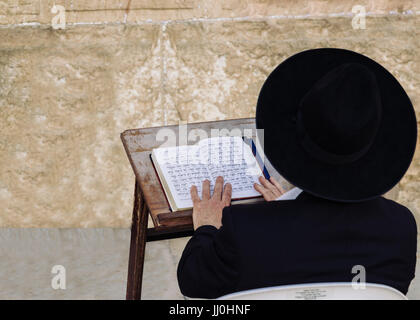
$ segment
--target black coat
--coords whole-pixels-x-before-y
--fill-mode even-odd
[[[280,285],[327,282],[351,282],[356,275],[351,272],[354,265],[364,265],[366,272],[366,282],[389,285],[405,294],[415,273],[417,238],[417,229],[415,219],[409,210],[393,201],[380,197],[368,201],[356,203],[341,203],[320,199],[303,192],[294,200],[288,200],[227,206],[223,212],[222,226],[219,230],[212,226],[203,226],[197,229],[185,248],[178,266],[178,281],[182,294],[191,297],[214,298],[230,293],[250,289]]]

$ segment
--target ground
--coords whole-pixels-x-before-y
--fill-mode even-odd
[[[89,228],[91,229],[3,229],[0,233],[0,299],[125,299],[130,233],[129,228],[103,229]],[[147,243],[146,252],[142,299],[185,299],[179,290],[176,278],[176,271],[177,265],[188,238],[175,239]],[[61,265],[65,267],[66,275],[66,290],[53,289],[51,285],[52,280],[55,275],[51,271],[54,265]],[[417,260],[417,278],[412,282],[408,295],[409,299],[420,299],[420,261]]]

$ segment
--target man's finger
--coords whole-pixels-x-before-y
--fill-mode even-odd
[[[272,177],[270,177],[270,182],[273,183],[273,184],[283,195],[285,192],[284,190],[278,181]]]
[[[267,189],[274,193],[275,195],[276,191],[277,191],[275,186],[268,180],[261,176],[259,178],[260,183]]]
[[[220,200],[222,196],[223,184],[223,177],[219,176],[216,179],[213,195],[216,199]]]
[[[226,183],[228,184],[225,184],[222,197],[222,202],[226,205],[224,206],[229,206],[231,202],[232,192],[232,185],[230,183]]]
[[[206,179],[206,180],[203,181],[202,190],[202,198],[203,200],[207,200],[210,199],[210,181]]]
[[[199,201],[200,201],[200,199],[198,193],[197,187],[194,185],[192,185],[190,191],[191,197],[193,204],[194,204]]]
[[[263,195],[264,199],[268,201],[271,200],[270,194],[272,193],[267,189],[261,185],[254,183],[254,187],[259,193]]]

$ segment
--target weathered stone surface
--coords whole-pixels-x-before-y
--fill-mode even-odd
[[[352,9],[356,5],[363,5],[367,13],[372,14],[407,13],[414,13],[420,10],[419,2],[414,0],[370,0],[361,2],[352,0],[297,0],[293,1],[285,0],[217,0],[213,1],[203,0],[96,0],[89,1],[80,0],[0,0],[0,24],[17,24],[35,22],[45,24],[51,24],[52,14],[51,9],[55,4],[64,6],[66,10],[68,23],[89,23],[122,22],[159,21],[193,19],[257,17],[274,16],[296,16],[303,17],[308,16],[343,15],[353,15]]]
[[[168,108],[162,103],[161,84],[161,57],[158,37],[159,29],[155,24],[135,27],[80,27],[57,33],[47,29],[31,28],[20,28],[12,30],[0,30],[0,35],[5,41],[1,43],[0,66],[0,116],[1,120],[0,157],[0,201],[2,209],[0,216],[0,225],[28,227],[53,226],[68,227],[79,225],[83,227],[129,225],[133,177],[118,135],[127,128],[148,126],[163,123],[163,111]],[[175,121],[174,112],[166,112]]]
[[[182,119],[192,121],[210,117],[220,119],[253,115],[259,91],[266,77],[279,63],[289,56],[303,50],[319,47],[338,47],[350,49],[363,53],[383,64],[387,68],[401,81],[416,106],[419,98],[416,92],[419,76],[412,70],[418,70],[419,66],[416,51],[418,44],[413,36],[409,35],[417,32],[415,27],[416,19],[396,18],[368,18],[367,30],[352,30],[350,18],[337,18],[333,19],[314,19],[298,20],[272,19],[261,21],[248,21],[169,24],[164,34],[169,47],[166,51],[167,60],[166,65],[168,78],[167,85],[170,94],[174,99]],[[209,109],[210,113],[200,112]]]
[[[70,26],[64,30],[54,31],[49,26],[0,28],[0,208],[0,226],[15,227],[126,227],[130,225],[134,177],[121,145],[119,133],[129,128],[173,124],[179,121],[201,121],[253,116],[259,91],[265,79],[278,63],[296,52],[315,47],[341,47],[361,52],[380,62],[397,77],[411,98],[419,119],[420,81],[418,27],[418,15],[393,15],[382,17],[368,17],[365,30],[352,30],[351,17],[298,19],[273,18],[257,19],[144,23],[137,25],[98,25]],[[394,193],[394,197],[412,209],[420,220],[420,157],[418,151],[411,167]]]

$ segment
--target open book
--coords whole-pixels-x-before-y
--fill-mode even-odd
[[[262,171],[258,164],[250,146],[244,142],[242,138],[237,136],[224,136],[204,139],[195,145],[156,148],[152,150],[151,157],[163,188],[171,208],[174,211],[184,210],[189,209],[193,206],[190,194],[190,189],[192,185],[196,185],[198,189],[198,193],[201,198],[202,194],[202,182],[207,178],[210,182],[211,195],[213,193],[214,185],[217,176],[222,176],[225,183],[229,182],[232,186],[232,200],[252,198],[262,196],[254,189],[253,184],[258,181],[258,177],[262,175]]]

